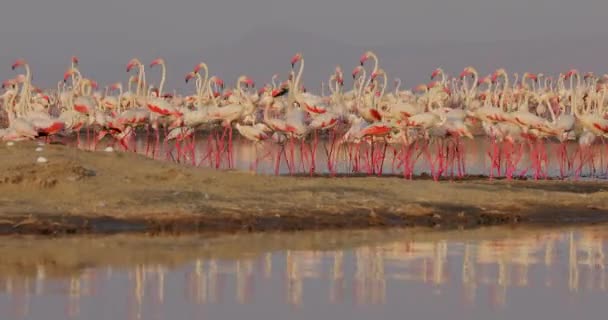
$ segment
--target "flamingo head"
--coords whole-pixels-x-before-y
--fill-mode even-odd
[[[69,78],[70,77],[76,73],[76,69],[75,68],[71,68],[64,73],[64,77],[63,78],[64,82],[68,82],[67,81]]]
[[[26,65],[28,63],[23,59],[18,59],[13,63],[12,68],[13,71],[19,67]]]
[[[362,70],[363,69],[362,66],[358,66],[353,69],[352,74],[353,79],[355,79],[357,76]]]
[[[132,58],[134,59],[130,60],[126,67],[126,71],[129,72],[135,67],[141,65],[141,62],[136,58]]]
[[[565,79],[569,79],[571,77],[576,74],[578,75],[578,71],[575,69],[570,69],[564,76]]]
[[[584,79],[587,80],[591,78],[594,78],[595,76],[593,72],[588,72],[584,75]]]
[[[187,83],[192,79],[195,77],[195,72],[188,72],[190,73],[186,74],[185,81]]]
[[[296,53],[291,59],[291,64],[292,68],[294,67],[296,63],[300,61],[302,58],[302,54],[300,53]]]
[[[255,88],[255,82],[250,78],[246,76],[245,75],[245,79],[243,81],[247,87]]]
[[[224,87],[224,81],[220,78],[216,76],[211,76],[213,77],[209,78],[209,81],[214,83],[218,86],[223,89]]]
[[[165,64],[164,59],[160,58],[156,58],[158,59],[153,60],[150,65],[150,67],[153,67],[157,65],[163,65]]]
[[[460,75],[460,78],[463,79],[468,76],[471,75],[472,75],[476,72],[474,68],[469,66],[464,69]]]
[[[113,84],[108,88],[111,90],[117,90],[122,87],[122,84],[119,82]]]
[[[96,89],[94,90],[98,89],[98,83],[96,81],[92,80],[90,80],[90,82],[91,88]]]
[[[370,51],[366,51],[360,58],[360,65],[363,66],[367,60],[371,57],[373,53]]]
[[[432,81],[428,83],[427,86],[430,90],[431,89],[441,84],[437,81]]]
[[[335,78],[337,79],[336,80],[339,85],[342,86],[344,85],[344,81],[343,77],[339,76]]]
[[[76,56],[72,56],[71,59],[72,64],[75,66],[79,64],[79,58]]]
[[[444,73],[443,72],[441,68],[438,68],[436,69],[432,72],[430,77],[431,79],[432,80],[440,74]]]
[[[274,98],[285,95],[289,90],[287,86],[282,86],[273,90],[272,89],[271,96]]]
[[[262,95],[266,93],[268,89],[268,86],[263,86],[265,87],[262,87],[257,91],[258,95],[262,96]]]
[[[536,82],[538,82],[538,75],[533,73],[526,73],[524,76],[524,78],[530,79]]]
[[[491,81],[490,77],[489,76],[485,76],[487,77],[480,78],[478,81],[477,85],[481,85],[485,83],[490,83]]]
[[[207,67],[206,63],[202,62],[200,63],[194,67],[193,72],[195,73],[199,73],[202,68],[207,69]]]

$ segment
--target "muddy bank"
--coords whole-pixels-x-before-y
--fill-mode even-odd
[[[445,181],[438,183],[425,180],[408,181],[401,178],[356,177],[326,178],[261,176],[242,172],[194,168],[153,160],[131,153],[87,152],[58,145],[45,145],[42,152],[35,152],[36,144],[30,142],[0,147],[0,234],[64,234],[129,232],[254,231],[360,228],[394,226],[403,227],[419,226],[449,228],[504,224],[556,224],[602,222],[608,221],[608,185],[603,182],[543,181],[489,181],[484,178],[473,178],[461,181]],[[38,156],[45,156],[49,163],[35,163]]]

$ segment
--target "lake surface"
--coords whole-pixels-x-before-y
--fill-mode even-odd
[[[56,239],[4,238],[0,247],[0,319],[7,319],[265,319],[558,319],[607,319],[608,305],[605,248],[608,236],[605,226],[568,229],[507,229],[501,228],[446,232],[407,230],[299,233],[294,234],[245,235],[214,237],[150,238],[126,236]]]

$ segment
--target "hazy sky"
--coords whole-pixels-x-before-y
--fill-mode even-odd
[[[1,78],[10,77],[10,62],[17,57],[27,57],[36,73],[38,80],[48,85],[60,77],[73,53],[79,55],[84,69],[106,81],[124,79],[124,65],[133,55],[148,60],[163,55],[172,67],[171,78],[181,78],[199,59],[206,59],[208,53],[216,58],[213,62],[219,65],[225,65],[221,55],[214,51],[233,45],[241,52],[257,47],[257,41],[249,42],[246,47],[238,47],[238,43],[248,37],[264,40],[262,44],[270,51],[281,47],[286,52],[303,50],[305,57],[310,46],[318,42],[301,43],[299,38],[302,34],[334,41],[336,46],[342,45],[346,48],[405,48],[427,44],[438,50],[451,50],[451,46],[461,43],[495,43],[498,49],[503,41],[533,40],[537,43],[545,38],[550,38],[566,46],[581,37],[591,37],[606,34],[605,14],[608,10],[608,0],[507,0],[499,1],[477,0],[429,0],[419,1],[389,0],[224,0],[211,2],[191,0],[21,0],[4,2],[0,9],[0,38],[3,44],[0,53]],[[409,64],[427,64],[427,54],[421,53]],[[249,54],[247,58],[249,64],[266,58]],[[281,72],[284,67],[278,64],[268,73]],[[277,36],[271,32],[279,32],[280,39],[264,39],[266,33],[270,37]],[[395,50],[386,53],[388,61],[397,54]],[[501,51],[528,49],[502,47]],[[595,53],[605,61],[606,53]],[[458,53],[465,56],[470,53],[465,50]],[[509,65],[515,61],[504,61]],[[252,69],[253,73],[262,74]]]

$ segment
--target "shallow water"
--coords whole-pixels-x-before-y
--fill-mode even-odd
[[[200,135],[196,136],[194,162],[190,153],[179,159],[181,163],[206,167],[231,168],[242,170],[254,170],[262,174],[275,174],[278,160],[278,174],[307,174],[311,172],[312,158],[311,154],[312,144],[309,140],[302,149],[300,142],[286,143],[284,149],[272,141],[256,145],[240,137],[235,129],[231,161],[227,152],[218,152],[218,144],[213,135]],[[319,139],[315,154],[315,174],[378,174],[382,166],[382,174],[391,175],[402,175],[406,173],[403,163],[409,163],[413,175],[430,174],[440,168],[439,149],[443,154],[443,159],[447,159],[446,145],[454,146],[454,140],[449,140],[440,148],[437,143],[429,147],[428,157],[421,145],[413,146],[409,153],[399,145],[389,145],[386,149],[384,160],[382,164],[373,169],[370,163],[371,149],[367,143],[362,143],[357,152],[356,145],[344,145],[332,148],[331,139]],[[511,163],[513,177],[591,177],[604,179],[608,177],[608,147],[602,143],[596,144],[589,151],[581,155],[577,141],[564,144],[569,160],[563,163],[560,159],[562,145],[555,142],[543,143],[537,158],[545,158],[539,167],[535,166],[533,149],[534,145],[519,143],[505,150],[512,150],[510,156],[502,155],[500,173],[497,168],[493,168],[493,176],[499,177],[507,175],[507,169]],[[484,137],[472,139],[463,139],[459,141],[462,154],[462,162],[458,162],[453,156],[450,164],[446,164],[442,173],[443,178],[457,176],[461,173],[471,175],[489,175],[492,168],[492,154],[496,148]],[[161,150],[154,155],[156,159],[176,161],[178,156],[174,142],[162,143],[162,137],[159,146]],[[152,157],[152,144],[148,145],[144,132],[139,132],[135,140],[130,143],[130,149]],[[384,145],[378,142],[375,146],[378,158],[383,152]],[[111,142],[107,138],[97,148],[101,150]],[[332,171],[328,162],[330,151],[333,159]],[[466,169],[460,173],[458,168],[460,163]],[[405,161],[403,156],[408,154],[410,161]],[[497,150],[501,150],[505,145],[499,145]],[[185,148],[185,141],[179,148]],[[75,145],[75,141],[70,142]]]
[[[2,319],[346,319],[605,319],[608,301],[604,246],[608,239],[606,228],[589,228],[550,230],[516,230],[500,228],[461,232],[380,231],[229,236],[211,239],[199,238],[178,239],[120,238],[116,239],[90,238],[67,240],[4,239],[0,249],[5,258],[0,264],[0,310]],[[27,254],[11,255],[14,248],[28,250]],[[115,255],[106,247],[116,247]]]

